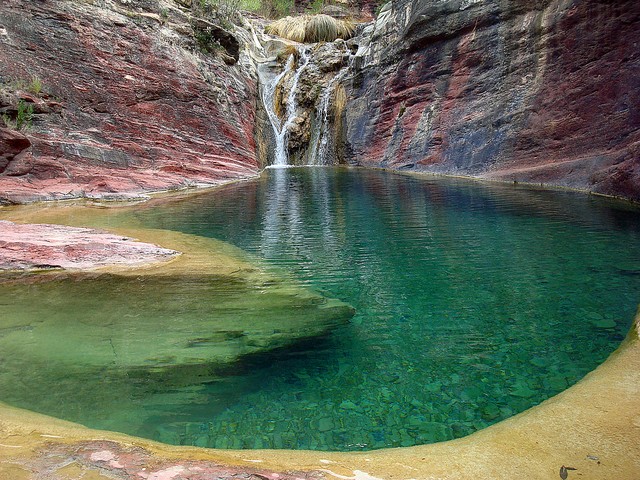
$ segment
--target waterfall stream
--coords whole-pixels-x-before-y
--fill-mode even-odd
[[[310,150],[307,163],[310,165],[326,165],[331,163],[328,158],[328,147],[333,135],[333,130],[329,124],[329,106],[337,85],[345,76],[349,69],[349,65],[341,69],[331,80],[320,96],[320,100],[316,111],[314,128],[310,143]]]
[[[291,88],[287,97],[286,107],[286,115],[282,121],[277,114],[274,102],[276,90],[280,82],[287,74],[293,70],[294,56],[290,56],[283,71],[269,82],[266,83],[263,89],[262,100],[273,130],[275,141],[275,145],[274,166],[284,166],[288,165],[287,133],[296,116],[296,110],[297,106],[296,102],[297,86],[301,74],[309,63],[310,56],[307,49],[300,50],[300,56],[297,69],[295,70]]]
[[[335,98],[336,88],[349,72],[350,65],[342,66],[330,79],[318,66],[326,57],[312,58],[317,52],[303,46],[299,48],[299,55],[297,63],[294,54],[290,55],[282,71],[278,74],[273,73],[273,64],[266,64],[258,71],[262,89],[261,98],[273,132],[273,166],[287,166],[294,162],[298,163],[303,162],[307,165],[329,165],[334,163],[331,153],[331,148],[335,136],[333,124],[332,107]],[[302,149],[296,147],[295,159],[290,157],[289,147],[293,124],[302,120],[304,125],[309,125],[308,117],[312,118],[311,125],[303,128],[310,128],[310,138],[302,143]],[[309,68],[309,78],[305,77],[305,82],[316,81],[315,86],[322,88],[315,101],[315,108],[309,112],[309,100],[300,100],[299,84],[302,74]],[[304,103],[301,115],[299,101]],[[286,93],[278,94],[278,89],[284,89]],[[287,108],[279,108],[279,103]],[[298,145],[301,140],[295,140]]]

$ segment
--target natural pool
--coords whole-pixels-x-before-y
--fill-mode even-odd
[[[273,292],[271,284],[232,282],[198,275],[155,278],[103,275],[3,286],[0,298],[2,313],[0,384],[1,400],[96,427],[122,431],[167,442],[227,448],[299,448],[349,450],[415,445],[462,436],[521,411],[567,388],[604,360],[627,334],[640,294],[640,212],[627,204],[573,193],[485,185],[464,181],[407,176],[378,171],[313,168],[268,170],[260,179],[184,200],[151,203],[123,213],[117,224],[137,224],[216,238],[233,243],[295,285]],[[269,316],[269,325],[294,311],[304,320],[308,335],[279,349],[237,350],[236,340],[248,336],[247,327]],[[199,351],[217,350],[225,365],[164,355],[146,368],[135,358],[140,349],[169,348],[182,334]],[[250,332],[253,346],[274,341],[273,334]],[[302,286],[355,307],[355,315],[342,303],[294,290]],[[160,316],[172,328],[153,329]],[[88,336],[100,347],[82,350]],[[192,329],[207,330],[209,323],[216,326],[192,339]],[[276,337],[291,324],[283,320]]]

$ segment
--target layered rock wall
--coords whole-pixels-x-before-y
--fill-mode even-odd
[[[376,22],[361,34],[344,116],[334,119],[344,129],[334,137],[345,140],[345,151],[334,154],[355,164],[567,186],[640,200],[640,14],[640,3],[629,0],[610,2],[594,0],[503,0],[393,0],[383,8]],[[266,119],[256,122],[258,97],[255,68],[242,35],[191,17],[191,11],[170,0],[39,1],[5,0],[0,6],[0,112],[16,119],[20,100],[33,108],[32,127],[16,132],[0,121],[0,203],[82,197],[120,197],[151,191],[212,184],[256,174],[269,157],[263,132]],[[302,82],[317,97],[323,83],[310,67]],[[314,127],[311,113],[300,131],[309,136]],[[28,86],[35,78],[42,83],[38,90]],[[216,43],[201,45],[213,37]]]
[[[256,174],[259,168],[255,153],[254,131],[256,96],[256,78],[250,63],[236,60],[242,53],[224,51],[225,39],[212,43],[213,52],[199,44],[213,35],[198,24],[200,37],[194,34],[190,12],[174,3],[157,1],[91,2],[4,0],[0,6],[0,110],[9,118],[16,115],[16,106],[21,101],[33,107],[32,127],[19,132],[11,131],[0,120],[0,203],[22,202],[79,197],[114,197],[195,185],[208,185]],[[33,79],[40,82],[40,88],[34,88]]]
[[[640,3],[633,1],[608,2],[593,0],[488,1],[484,0],[395,0],[384,7],[375,25],[366,30],[355,62],[356,72],[346,110],[347,150],[353,164],[474,176],[513,181],[560,185],[640,200],[640,47]]]

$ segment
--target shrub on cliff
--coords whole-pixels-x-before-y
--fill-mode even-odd
[[[192,10],[194,14],[200,17],[211,19],[215,18],[225,28],[230,28],[237,18],[241,3],[241,0],[193,0],[192,5]]]
[[[291,40],[302,43],[331,42],[338,38],[347,39],[352,37],[355,32],[355,27],[351,21],[337,19],[327,15],[321,14],[316,15],[305,15],[293,17],[287,16],[272,23],[265,28],[266,33],[276,35]]]
[[[15,130],[20,130],[31,127],[33,116],[34,108],[32,104],[27,105],[25,101],[21,99],[18,103],[15,118],[6,113],[2,115],[2,119],[7,126]]]

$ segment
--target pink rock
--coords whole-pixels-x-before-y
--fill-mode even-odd
[[[180,254],[176,251],[162,248],[152,244],[138,242],[133,239],[92,229],[43,224],[18,224],[7,221],[0,221],[0,270],[24,270],[44,268],[55,268],[85,270],[110,265],[133,266],[167,260]]]
[[[560,4],[549,2],[463,2],[464,9],[454,2],[434,2],[427,0],[406,0],[392,4],[391,19],[383,28],[360,63],[368,63],[359,73],[358,83],[345,109],[347,149],[352,155],[351,161],[359,165],[423,171],[565,186],[640,200],[640,118],[634,105],[640,104],[638,43],[640,39],[640,3],[634,0],[622,0],[605,4],[594,0]]]
[[[90,460],[95,461],[100,461],[107,462],[112,460],[115,458],[115,454],[113,452],[106,450],[101,451],[95,452],[90,455]]]
[[[171,480],[181,474],[185,469],[183,466],[177,465],[178,466],[173,466],[156,472],[152,472],[148,478],[148,480]]]
[[[38,96],[21,93],[25,100],[37,107],[33,127],[18,134],[0,128],[0,203],[19,203],[80,197],[109,197],[205,185],[216,185],[230,180],[254,176],[259,171],[253,134],[256,112],[257,84],[236,66],[230,67],[214,55],[202,55],[179,46],[194,41],[179,31],[191,29],[187,23],[171,33],[177,38],[168,42],[161,26],[155,19],[140,17],[139,22],[87,2],[35,2],[27,0],[3,0],[0,4],[0,16],[6,35],[0,45],[0,62],[3,78],[28,81],[33,74],[42,80],[42,93]]]

